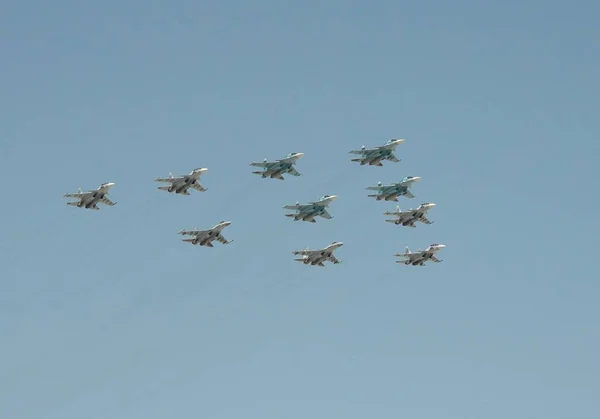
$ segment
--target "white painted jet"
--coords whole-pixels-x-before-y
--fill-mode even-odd
[[[383,166],[382,160],[386,160],[394,162],[401,162],[394,154],[396,147],[400,144],[406,141],[403,139],[391,139],[385,145],[369,148],[363,145],[361,149],[349,151],[350,154],[360,155],[360,158],[351,159],[351,161],[360,163],[360,165],[368,165]]]
[[[431,244],[427,249],[423,250],[420,249],[416,252],[411,252],[407,245],[405,253],[398,253],[393,256],[405,258],[401,260],[396,261],[396,263],[404,263],[405,265],[422,266],[429,260],[439,264],[442,260],[438,259],[435,254],[447,246],[443,244]]]
[[[434,223],[427,218],[427,214],[429,210],[437,205],[434,203],[422,203],[419,207],[415,209],[411,209],[402,211],[398,205],[396,211],[392,212],[384,212],[384,215],[397,217],[394,219],[387,219],[384,221],[400,225],[407,226],[415,228],[415,222],[421,222],[425,224],[432,224]]]
[[[343,242],[334,242],[323,249],[317,250],[313,250],[307,249],[298,251],[298,250],[291,252],[295,255],[301,255],[304,257],[295,259],[293,260],[301,262],[305,264],[309,264],[313,266],[319,266],[323,267],[325,261],[329,261],[335,264],[342,263],[334,255],[335,250],[342,246],[343,246]]]
[[[157,182],[167,182],[171,184],[168,186],[161,186],[157,189],[173,193],[185,195],[190,195],[187,189],[191,188],[201,192],[208,190],[200,184],[200,176],[209,170],[206,168],[198,168],[193,170],[190,174],[174,177],[172,173],[170,173],[168,178],[158,178],[154,180]]]
[[[77,198],[79,201],[69,202],[66,205],[75,206],[81,208],[99,210],[98,203],[102,203],[109,206],[113,206],[117,203],[111,201],[107,196],[109,191],[116,183],[108,182],[100,185],[96,190],[92,190],[84,193],[80,187],[77,193],[68,193],[64,195],[64,197],[73,198]]]
[[[212,243],[215,240],[220,241],[219,242],[224,244],[228,244],[233,242],[233,240],[229,241],[222,236],[222,231],[232,223],[229,221],[223,221],[218,224],[212,228],[208,230],[199,230],[195,229],[189,230],[181,230],[178,234],[191,236],[195,236],[190,239],[183,239],[182,241],[191,243],[194,245],[199,245],[209,247],[214,247]]]

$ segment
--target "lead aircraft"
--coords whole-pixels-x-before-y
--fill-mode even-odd
[[[318,266],[325,267],[324,262],[329,261],[335,264],[341,263],[341,261],[336,258],[333,253],[340,247],[343,246],[343,242],[334,242],[323,249],[315,250],[306,249],[304,250],[296,250],[292,252],[295,255],[301,255],[304,257],[295,259],[293,260],[301,262],[305,264],[309,264],[313,266]]]
[[[414,183],[420,181],[422,177],[408,176],[399,182],[388,185],[384,185],[379,181],[377,186],[372,186],[365,188],[368,190],[373,190],[377,191],[377,194],[370,194],[369,197],[373,197],[377,200],[393,201],[397,202],[399,196],[404,196],[407,198],[414,198],[414,196],[409,189]]]
[[[382,146],[377,146],[372,148],[368,148],[363,145],[361,149],[349,151],[350,154],[360,155],[360,158],[351,159],[351,161],[360,163],[360,165],[368,165],[383,166],[382,160],[386,160],[394,162],[401,162],[394,154],[396,147],[400,144],[406,141],[403,139],[392,139]]]
[[[167,182],[171,184],[168,186],[161,186],[157,189],[173,193],[185,195],[190,195],[187,189],[191,188],[203,193],[207,190],[200,182],[200,176],[209,170],[206,168],[198,168],[193,170],[190,174],[174,177],[172,173],[170,173],[168,178],[158,178],[154,180],[157,182]]]
[[[298,202],[294,205],[286,205],[282,208],[298,211],[294,214],[285,214],[287,217],[294,218],[294,222],[299,220],[316,223],[315,217],[318,216],[327,219],[333,218],[327,209],[331,202],[337,199],[337,195],[325,195],[316,201],[305,204],[301,204]]]
[[[304,156],[304,153],[298,152],[293,152],[281,159],[269,162],[266,158],[261,162],[251,162],[249,166],[260,167],[265,170],[251,172],[255,174],[259,175],[263,178],[272,178],[281,180],[285,180],[282,175],[287,173],[293,176],[301,176],[301,173],[297,171],[294,166],[298,160]]]
[[[417,252],[411,252],[407,245],[405,253],[398,253],[393,256],[404,258],[404,260],[397,260],[396,263],[403,263],[406,265],[420,266],[424,266],[425,262],[430,260],[436,263],[442,262],[442,260],[438,259],[435,254],[447,246],[443,244],[431,244],[428,248],[424,250],[418,249]]]
[[[229,241],[222,236],[222,231],[232,223],[229,221],[223,221],[218,224],[212,228],[207,230],[199,230],[195,229],[189,230],[181,230],[178,234],[184,235],[195,236],[190,239],[183,239],[182,241],[191,243],[194,245],[199,245],[209,247],[214,247],[212,243],[215,239],[216,240],[223,244],[228,244],[233,242],[233,240]]]
[[[414,209],[410,209],[402,211],[398,205],[395,212],[384,212],[384,215],[397,217],[394,219],[387,219],[384,221],[400,225],[407,226],[415,228],[415,222],[421,222],[425,224],[432,224],[434,223],[427,218],[427,214],[429,210],[437,205],[434,203],[422,203],[418,208]]]
[[[84,193],[80,187],[77,193],[68,193],[64,195],[64,197],[73,198],[77,198],[79,201],[68,202],[67,205],[88,209],[99,210],[98,203],[101,203],[110,206],[115,206],[117,202],[113,202],[107,197],[109,190],[116,184],[112,182],[108,182],[100,185],[96,190],[92,190]]]

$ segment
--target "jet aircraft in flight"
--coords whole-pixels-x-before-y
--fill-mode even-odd
[[[294,218],[294,222],[299,220],[316,223],[315,217],[318,216],[327,219],[333,218],[327,209],[331,202],[337,199],[337,195],[325,195],[318,200],[304,205],[298,202],[294,205],[287,205],[283,207],[285,209],[296,210],[296,214],[284,214],[288,217]]]
[[[384,212],[384,215],[397,217],[394,219],[387,219],[384,221],[400,225],[407,226],[415,228],[415,222],[421,222],[425,224],[432,224],[434,223],[427,218],[427,214],[429,210],[437,205],[434,203],[422,203],[419,207],[415,209],[411,209],[402,211],[398,205],[397,210],[393,212]]]
[[[117,203],[111,201],[107,196],[109,191],[116,183],[108,182],[100,185],[96,190],[92,190],[84,193],[80,187],[77,193],[68,193],[64,195],[64,197],[73,198],[77,198],[79,201],[69,202],[66,205],[75,206],[81,208],[99,210],[98,203],[102,203],[109,206],[113,206]]]
[[[285,180],[282,175],[287,173],[293,176],[301,176],[301,173],[298,172],[295,167],[297,160],[303,157],[305,153],[297,152],[293,152],[281,159],[269,162],[266,158],[261,162],[254,162],[250,163],[250,166],[259,167],[265,169],[261,171],[255,171],[252,173],[259,175],[263,178],[273,178],[281,180]]]
[[[438,259],[435,254],[447,246],[443,244],[431,244],[427,249],[423,250],[420,249],[416,252],[411,252],[407,245],[405,253],[398,253],[393,256],[395,256],[404,258],[404,260],[397,260],[396,263],[404,263],[405,265],[422,266],[429,260],[439,264],[442,260]]]
[[[193,170],[190,174],[174,177],[172,173],[170,173],[168,178],[158,178],[154,180],[157,182],[167,182],[171,184],[168,186],[161,186],[157,189],[173,193],[185,195],[190,195],[187,189],[191,188],[201,192],[203,192],[207,190],[200,182],[201,175],[207,172],[208,168],[198,168]]]
[[[420,181],[421,177],[407,176],[402,181],[388,185],[383,185],[379,181],[377,186],[372,186],[365,188],[368,190],[375,190],[379,193],[367,195],[370,197],[376,198],[376,200],[394,201],[398,202],[398,196],[404,196],[408,198],[414,198],[414,196],[409,189],[414,183]]]
[[[307,249],[298,251],[298,250],[291,252],[295,255],[301,255],[304,257],[295,259],[293,260],[301,262],[305,264],[309,264],[313,266],[325,266],[324,263],[325,261],[329,261],[335,264],[342,263],[334,255],[335,250],[342,246],[343,246],[343,242],[334,242],[323,249],[317,250],[313,250]]]
[[[349,151],[350,154],[360,155],[362,157],[350,159],[354,162],[360,162],[360,165],[368,165],[383,166],[382,160],[397,162],[401,161],[394,154],[396,147],[400,144],[406,141],[403,139],[391,139],[384,145],[371,148],[367,148],[363,145],[361,149]]]
[[[215,240],[220,241],[219,242],[224,244],[228,244],[233,242],[233,240],[229,241],[222,236],[222,231],[232,223],[229,221],[223,221],[218,224],[212,228],[208,230],[199,230],[195,229],[189,230],[182,230],[177,234],[192,236],[194,237],[190,239],[183,239],[182,241],[191,243],[194,245],[198,245],[210,247],[214,247],[212,243]]]

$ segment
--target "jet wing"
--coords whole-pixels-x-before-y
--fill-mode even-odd
[[[207,189],[203,187],[200,183],[196,182],[189,186],[192,188],[198,191],[203,192],[207,190]]]
[[[300,211],[309,207],[312,207],[312,205],[300,205],[296,204],[298,205],[286,205],[282,208],[286,209],[295,210],[300,210]]]
[[[179,233],[179,234],[184,235],[198,235],[204,233],[205,233],[205,231],[195,230],[181,230]]]
[[[408,198],[412,198],[416,197],[410,192],[411,191],[407,189],[404,195],[404,196]]]
[[[298,255],[309,256],[313,254],[318,251],[313,250],[309,250],[308,249],[304,250],[295,251],[291,252],[295,255]]]
[[[249,166],[260,167],[265,168],[270,166],[276,162],[253,162],[249,164],[251,165]]]
[[[294,167],[291,167],[288,171],[289,174],[295,176],[301,176],[301,173],[297,171]]]
[[[321,215],[323,218],[327,219],[331,219],[333,218],[330,213],[326,210],[325,209]]]
[[[184,178],[182,177],[175,177],[171,178],[159,178],[155,179],[155,182],[167,182],[172,183],[176,181],[181,180]]]
[[[89,192],[79,192],[75,193],[68,193],[63,196],[64,197],[75,198],[79,198],[81,199],[91,195],[91,193]]]
[[[434,255],[433,254],[430,258],[430,260],[431,260],[436,263],[440,263],[442,261],[439,259]]]
[[[103,203],[107,205],[112,206],[113,206],[117,204],[106,197],[104,197],[98,201]]]
[[[384,188],[382,187],[384,186],[369,186],[371,187],[367,187],[366,190],[373,190],[378,191]]]
[[[226,239],[225,239],[223,235],[219,234],[216,237],[216,238],[220,243],[224,244],[228,244],[232,242],[233,242],[233,240],[229,241]]]
[[[366,153],[372,152],[378,150],[376,149],[371,148],[367,149],[363,149],[352,150],[348,153],[351,154],[362,155]]]
[[[339,260],[332,254],[329,258],[331,262],[335,263],[333,264],[338,264],[342,262]]]
[[[389,161],[396,162],[400,162],[400,158],[399,160],[394,154],[391,154],[388,158]]]

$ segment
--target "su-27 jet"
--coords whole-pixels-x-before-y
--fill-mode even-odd
[[[333,218],[327,209],[330,203],[337,199],[337,195],[325,195],[318,200],[304,205],[298,202],[294,205],[287,205],[283,207],[285,209],[296,210],[297,212],[293,214],[286,214],[287,217],[294,218],[294,222],[299,220],[316,223],[315,217],[319,216],[326,219],[331,219]]]
[[[368,165],[383,166],[382,160],[386,160],[394,162],[401,162],[394,154],[396,147],[400,144],[406,141],[403,139],[391,139],[384,145],[371,148],[367,148],[363,145],[360,150],[353,150],[348,153],[358,155],[362,157],[350,159],[351,161],[360,163],[360,165]]]
[[[436,263],[442,262],[442,260],[438,259],[435,254],[447,246],[443,244],[431,244],[428,248],[424,250],[420,250],[420,249],[416,252],[411,252],[407,245],[405,253],[398,253],[393,256],[405,258],[402,260],[397,260],[396,263],[403,263],[406,265],[420,266],[424,266],[424,263],[430,260]]]
[[[109,206],[113,206],[117,203],[111,201],[107,196],[109,191],[116,183],[108,182],[100,185],[97,189],[86,192],[82,192],[82,188],[79,188],[77,193],[68,193],[64,195],[64,197],[73,198],[77,198],[79,201],[69,202],[66,205],[75,206],[81,208],[99,210],[98,203],[102,203]]]
[[[393,216],[397,218],[393,219],[387,219],[384,221],[400,225],[407,226],[415,228],[415,222],[421,222],[425,224],[432,224],[434,223],[427,218],[427,214],[429,210],[437,205],[434,203],[422,203],[419,207],[415,209],[411,209],[402,211],[398,205],[396,211],[392,212],[384,212],[384,215],[389,216]]]
[[[223,244],[228,244],[233,242],[233,240],[229,241],[222,236],[222,231],[232,223],[229,221],[223,221],[218,224],[212,228],[208,230],[199,230],[195,229],[189,230],[181,230],[178,234],[191,236],[195,236],[190,239],[183,239],[182,241],[191,243],[194,245],[199,245],[209,247],[214,247],[212,243],[215,239],[216,240]]]
[[[282,175],[287,173],[293,176],[301,176],[294,166],[298,160],[304,156],[304,153],[298,152],[293,152],[281,159],[269,162],[266,158],[261,162],[251,162],[249,166],[260,167],[265,170],[251,172],[258,175],[259,175],[263,178],[272,178],[281,180],[285,180]]]
[[[190,195],[187,189],[191,188],[203,193],[207,190],[200,182],[200,176],[209,170],[206,168],[198,168],[193,170],[190,174],[174,177],[172,173],[170,173],[168,178],[158,178],[154,180],[157,182],[167,182],[171,184],[168,186],[161,186],[157,189],[173,193],[185,195]]]
[[[334,242],[323,249],[317,250],[312,250],[308,249],[302,250],[296,250],[292,252],[295,255],[301,255],[304,257],[295,259],[293,260],[297,261],[314,266],[319,266],[323,267],[325,261],[329,261],[335,264],[342,263],[334,255],[335,250],[342,246],[343,246],[343,242]]]
[[[365,189],[370,190],[378,191],[378,194],[369,194],[368,197],[372,197],[379,201],[379,200],[392,201],[398,202],[398,196],[404,196],[407,198],[414,198],[414,196],[409,189],[414,183],[420,181],[422,177],[407,176],[402,181],[388,185],[383,185],[379,181],[377,186],[371,186]]]

